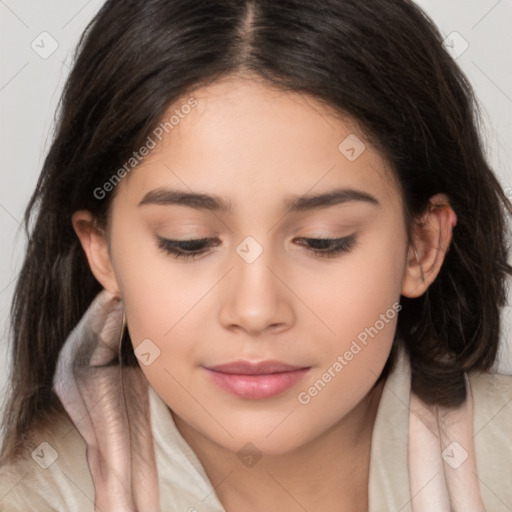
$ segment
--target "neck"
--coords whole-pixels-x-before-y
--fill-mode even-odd
[[[196,454],[212,484],[219,500],[227,511],[253,512],[264,510],[280,510],[284,512],[311,512],[329,510],[339,512],[366,512],[368,508],[368,486],[372,432],[384,382],[380,381],[352,411],[320,436],[288,453],[280,455],[265,455],[253,466],[245,467],[236,457],[234,453],[213,442],[184,422],[171,411],[178,430]]]

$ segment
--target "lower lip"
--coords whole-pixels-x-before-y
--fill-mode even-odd
[[[232,394],[245,399],[261,399],[270,398],[279,395],[299,382],[309,370],[308,368],[291,371],[269,374],[252,375],[230,374],[206,369],[212,381],[222,389]]]

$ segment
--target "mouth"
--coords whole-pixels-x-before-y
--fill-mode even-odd
[[[304,377],[311,367],[292,366],[278,361],[264,361],[255,363],[250,361],[237,361],[231,363],[209,367],[204,367],[211,381],[224,391],[242,398],[255,400],[269,398],[279,395],[294,386]]]

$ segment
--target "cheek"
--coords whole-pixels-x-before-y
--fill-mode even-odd
[[[205,284],[193,269],[193,265],[178,262],[157,247],[157,243],[146,229],[137,226],[135,221],[132,228],[128,233],[127,222],[118,227],[116,243],[112,245],[114,262],[127,314],[134,336],[134,344],[147,337],[163,338],[200,299],[205,292]]]
[[[306,405],[312,415],[318,407],[318,413],[325,409],[330,409],[334,417],[344,414],[362,399],[374,384],[383,368],[392,346],[398,320],[402,270],[404,259],[402,248],[395,238],[383,233],[369,241],[361,241],[361,250],[340,261],[335,271],[314,280],[309,295],[311,308],[316,310],[323,323],[322,332],[315,340],[319,353],[323,354],[321,363],[302,388],[299,403]]]
[[[359,249],[342,257],[329,269],[327,264],[321,272],[313,272],[304,282],[304,296],[308,298],[308,306],[322,321],[322,330],[326,335],[326,339],[337,340],[342,344],[356,337],[367,328],[378,322],[382,315],[387,315],[386,320],[392,320],[383,327],[380,321],[377,326],[388,334],[396,323],[396,308],[400,297],[402,273],[404,262],[403,250],[396,238],[382,234],[377,237],[373,235],[365,240],[361,239]],[[339,343],[335,348],[341,348]]]
[[[188,314],[197,303],[204,290],[196,290],[191,286],[186,287],[173,283],[172,279],[162,278],[157,266],[153,266],[149,272],[133,272],[133,287],[128,281],[126,287],[125,304],[128,327],[134,350],[143,372],[151,385],[161,397],[172,397],[172,405],[190,400],[184,390],[192,389],[194,376],[190,369],[198,365],[197,344],[189,342],[191,331],[195,328],[190,322],[193,316]],[[160,275],[159,279],[154,277]]]
[[[193,315],[189,314],[197,307],[207,290],[203,281],[183,264],[177,264],[156,247],[156,243],[146,234],[141,233],[138,237],[135,229],[128,236],[118,232],[117,244],[113,248],[113,255],[126,313],[129,331],[133,346],[140,362],[145,363],[139,356],[139,352],[149,353],[151,362],[148,366],[141,364],[141,368],[148,375],[155,374],[166,368],[173,368],[169,360],[176,361],[191,357],[186,343],[179,343],[186,338],[181,335],[186,327],[191,328],[188,322]]]

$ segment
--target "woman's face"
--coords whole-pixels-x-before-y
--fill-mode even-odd
[[[403,206],[399,189],[383,159],[351,124],[342,121],[310,97],[277,91],[254,81],[232,78],[194,92],[195,103],[186,97],[171,108],[164,122],[178,110],[170,125],[152,138],[157,147],[117,185],[109,227],[110,257],[118,288],[125,304],[129,333],[147,379],[177,417],[204,436],[226,448],[237,451],[249,441],[264,452],[276,454],[289,451],[321,435],[350,412],[368,394],[386,362],[395,333],[407,251]],[[184,241],[207,238],[206,242],[181,246],[183,252],[202,251],[197,257],[179,258],[167,250],[178,246],[164,240]],[[211,368],[232,363],[257,363],[270,361],[277,364],[257,368],[241,365],[216,371]],[[341,243],[316,242],[306,239],[342,239]],[[327,251],[338,246],[343,250],[330,256]]]

